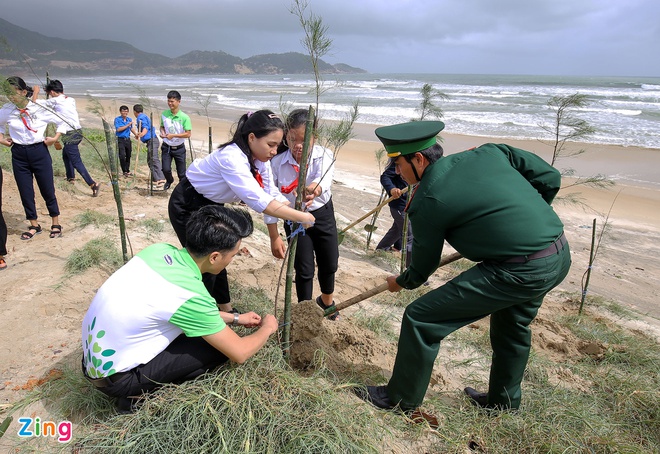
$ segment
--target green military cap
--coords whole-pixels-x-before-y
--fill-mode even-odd
[[[407,155],[424,150],[436,144],[436,137],[438,133],[444,129],[444,123],[440,121],[415,121],[411,122],[376,128],[375,133],[385,147],[388,157],[393,158],[402,155]]]

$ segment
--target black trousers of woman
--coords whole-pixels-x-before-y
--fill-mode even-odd
[[[223,205],[210,200],[198,193],[185,176],[172,192],[168,206],[168,212],[171,223],[178,238],[184,248],[186,245],[186,225],[192,213],[207,205]],[[224,270],[217,275],[206,273],[202,274],[202,279],[208,291],[215,299],[217,304],[227,304],[231,302],[226,270]]]
[[[0,166],[0,256],[4,256],[7,255],[6,243],[7,239],[7,226],[2,213],[2,194],[3,178],[2,169]]]
[[[57,201],[55,191],[52,161],[48,148],[43,141],[29,145],[23,145],[15,143],[11,146],[13,172],[27,220],[37,220],[38,216],[35,201],[34,180],[36,180],[39,190],[45,202],[50,217],[60,216],[60,212]]]
[[[325,294],[334,294],[335,282],[335,274],[337,270],[339,254],[338,249],[338,236],[332,198],[324,206],[311,212],[315,218],[315,222],[313,226],[305,230],[304,234],[299,234],[297,242],[296,255],[294,262],[297,299],[303,301],[312,299],[313,283],[315,268],[314,260],[315,256],[318,269],[318,279],[321,292]],[[288,237],[291,233],[289,225],[285,222],[285,229]]]

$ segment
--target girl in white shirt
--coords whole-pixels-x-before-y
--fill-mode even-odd
[[[244,114],[237,123],[232,139],[204,158],[195,160],[186,171],[186,175],[171,193],[168,209],[171,223],[182,245],[186,246],[185,227],[191,214],[203,206],[213,204],[220,204],[242,201],[255,211],[287,220],[302,223],[305,228],[314,224],[314,216],[309,213],[295,210],[289,207],[287,201],[273,189],[273,180],[269,160],[277,154],[277,149],[283,138],[284,125],[280,118],[270,110],[261,110],[253,113]],[[203,280],[222,311],[235,312],[231,305],[226,270],[217,275],[203,274]],[[271,239],[271,248],[275,257],[284,258],[285,244],[279,236]]]
[[[81,125],[76,107],[76,102],[74,98],[67,96],[63,93],[63,84],[58,80],[50,80],[44,89],[50,98],[43,103],[57,113],[67,125],[67,130],[62,138],[63,145],[62,156],[67,180],[72,184],[75,180],[75,171],[77,171],[92,191],[92,196],[97,198],[100,188],[100,184],[93,179],[87,170],[82,160],[79,149],[79,145],[83,138]],[[36,89],[32,99],[36,101]]]
[[[52,161],[48,147],[56,142],[68,126],[48,108],[29,100],[29,90],[24,80],[19,77],[11,77],[7,79],[6,94],[11,102],[0,108],[0,144],[11,147],[12,159],[12,168],[26,216],[30,224],[28,230],[20,235],[22,240],[30,240],[36,234],[41,233],[42,228],[38,223],[33,180],[36,180],[52,221],[50,238],[59,238],[62,233],[62,228],[59,224],[59,208],[55,193]],[[55,137],[44,137],[48,123],[56,123],[57,131]],[[5,128],[8,128],[9,138],[4,135]]]
[[[315,225],[307,230],[305,236],[298,236],[294,267],[296,272],[295,283],[298,302],[312,299],[315,258],[318,268],[318,280],[321,293],[314,301],[323,309],[334,306],[333,296],[335,285],[335,274],[338,268],[338,236],[331,191],[331,187],[334,171],[334,155],[330,150],[314,143],[313,137],[307,161],[305,186],[302,190],[305,196],[304,203],[315,217]],[[295,109],[286,117],[285,150],[272,159],[271,164],[275,187],[294,205],[298,191],[298,183],[308,111],[307,109]],[[265,216],[270,238],[279,237],[277,219]],[[335,321],[339,316],[339,312],[335,312],[328,318]],[[285,224],[286,233],[290,236],[291,228]]]

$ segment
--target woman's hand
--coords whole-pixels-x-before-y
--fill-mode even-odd
[[[302,218],[301,223],[305,229],[306,229],[313,226],[315,222],[315,218],[311,213],[305,212],[300,214]]]
[[[274,257],[280,259],[284,259],[286,252],[286,247],[284,242],[278,234],[276,237],[272,238],[270,243],[271,245],[271,251]]]

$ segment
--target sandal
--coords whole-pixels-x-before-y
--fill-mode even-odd
[[[50,231],[50,237],[51,239],[58,238],[62,236],[62,229],[61,225],[52,225]]]
[[[21,240],[28,240],[32,239],[33,236],[42,232],[42,228],[39,224],[35,226],[31,225],[30,225],[27,231],[23,232],[21,235]]]
[[[334,300],[330,306],[326,306],[324,302],[322,301],[321,296],[318,296],[316,300],[316,304],[324,311],[330,308],[335,307],[335,305]],[[339,317],[340,315],[339,311],[335,311],[335,312],[328,316],[327,318],[332,321],[336,321]]]
[[[95,183],[91,186],[92,192],[92,196],[94,197],[98,197],[101,185],[99,183]]]
[[[5,257],[0,257],[0,271],[7,269],[7,265],[8,266],[4,258]]]

